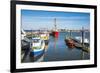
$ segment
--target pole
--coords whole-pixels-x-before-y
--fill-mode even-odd
[[[84,47],[84,27],[82,27],[82,47]]]
[[[72,35],[72,30],[70,30],[70,39]]]
[[[84,27],[82,27],[82,49],[84,49]],[[84,59],[84,51],[82,51],[82,59]]]

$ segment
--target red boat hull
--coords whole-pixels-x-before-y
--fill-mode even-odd
[[[57,31],[53,31],[53,36],[57,38],[58,38],[59,34],[59,32]]]

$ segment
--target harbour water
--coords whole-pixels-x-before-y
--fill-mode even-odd
[[[88,53],[80,49],[76,48],[68,48],[68,47],[65,42],[64,40],[65,40],[66,35],[70,35],[69,34],[68,32],[61,32],[60,31],[59,36],[58,38],[53,38],[55,37],[51,36],[50,35],[48,45],[45,46],[45,50],[38,58],[30,57],[30,49],[28,52],[24,60],[23,59],[24,64],[26,62],[42,62],[57,61],[66,61],[71,60],[69,61],[74,60],[86,60],[90,59],[90,53]],[[72,37],[82,36],[81,35],[81,33],[79,32],[72,32]],[[90,32],[86,32],[85,35],[86,38],[90,39]]]

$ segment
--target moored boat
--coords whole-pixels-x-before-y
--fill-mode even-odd
[[[75,48],[75,44],[74,40],[73,40],[71,35],[71,31],[70,30],[69,35],[66,35],[65,42],[69,49],[70,48]]]
[[[31,55],[35,57],[39,56],[44,52],[45,48],[45,44],[44,40],[43,40],[39,37],[36,37],[32,38],[32,44]]]
[[[65,39],[65,41],[66,45],[70,48],[75,48],[75,43],[72,39],[68,38],[70,39]]]
[[[54,30],[52,31],[52,35],[56,38],[58,38],[59,34],[59,31],[57,29],[56,20],[55,18]]]
[[[52,33],[54,37],[58,38],[59,32],[57,31],[53,31]]]
[[[47,32],[42,32],[44,33],[40,33],[40,37],[43,41],[44,39],[45,44],[47,45],[49,41],[49,33]]]

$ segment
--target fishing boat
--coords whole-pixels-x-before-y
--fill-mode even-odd
[[[49,34],[43,33],[41,35],[40,33],[40,38],[43,40],[49,40]]]
[[[49,33],[47,32],[43,32],[41,33],[40,34],[40,38],[45,41],[46,46],[47,45],[49,41]]]
[[[45,44],[44,40],[43,40],[39,37],[35,37],[33,38],[32,39],[32,43],[31,56],[32,56],[36,57],[41,55],[43,52],[45,48]]]
[[[66,35],[65,41],[66,45],[70,48],[75,48],[75,43],[73,39],[72,40],[71,31],[70,29],[69,34],[70,35]]]
[[[58,38],[59,32],[57,31],[53,31],[52,33],[54,37]]]
[[[65,39],[65,41],[66,45],[70,48],[75,48],[75,42],[70,38],[69,38]]]
[[[52,35],[57,38],[58,38],[59,33],[57,29],[56,20],[55,18],[54,22],[55,20],[54,29],[52,32]]]

